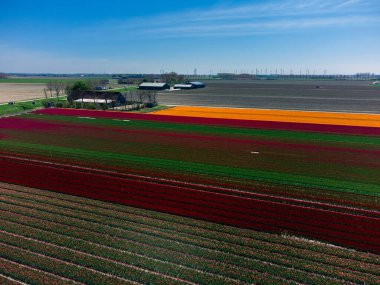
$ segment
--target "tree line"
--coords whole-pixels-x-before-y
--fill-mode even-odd
[[[95,90],[95,87],[100,86],[104,86],[109,82],[106,80],[81,80],[69,83],[59,80],[51,80],[46,83],[46,87],[44,89],[46,99],[48,99],[49,95],[53,98],[53,95],[57,97],[57,99],[61,96],[66,95],[64,94],[69,95],[74,91],[88,91]]]

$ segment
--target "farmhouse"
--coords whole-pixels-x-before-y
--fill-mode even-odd
[[[139,87],[140,90],[163,90],[170,89],[170,85],[166,83],[150,83],[146,82],[139,85]]]
[[[190,84],[194,86],[193,88],[204,88],[207,86],[202,82],[196,81],[192,81],[194,82],[190,82],[186,84]]]
[[[121,92],[108,92],[86,91],[74,91],[69,95],[67,99],[70,103],[77,102],[89,103],[100,104],[105,104],[109,105],[116,106],[124,105],[127,102]]]

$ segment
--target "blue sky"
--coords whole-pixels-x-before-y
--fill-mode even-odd
[[[311,73],[342,73],[371,72],[380,74],[380,0],[327,0],[219,1],[213,0],[193,1],[143,1],[114,0],[104,1],[90,0],[42,1],[0,0],[0,72],[12,72],[97,73],[154,73],[174,71],[182,73],[193,73],[196,67],[198,73],[237,72],[275,71]]]

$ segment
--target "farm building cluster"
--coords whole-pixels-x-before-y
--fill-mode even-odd
[[[157,97],[157,91],[171,90],[192,89],[205,88],[206,84],[198,81],[176,84],[171,87],[168,83],[160,82],[145,82],[140,84],[137,89],[125,89],[124,93],[117,89],[118,92],[113,92],[105,87],[101,89],[98,85],[92,90],[88,91],[78,90],[73,91],[68,95],[67,100],[70,105],[75,105],[80,104],[83,106],[87,106],[86,104],[97,107],[102,106],[115,108],[115,107],[131,105],[138,103],[140,105],[148,107],[156,106],[157,104],[156,95]]]
[[[126,100],[124,96],[123,96],[121,92],[110,92],[90,91],[75,91],[77,92],[72,92],[67,98],[67,100],[71,103],[77,102],[82,103],[90,103],[99,104],[114,105],[116,106],[125,104]]]
[[[170,85],[166,83],[150,82],[145,82],[139,85],[139,90],[158,90],[156,91],[166,90],[170,89]],[[173,89],[192,89],[205,88],[206,86],[204,83],[196,81],[192,82],[191,82],[176,84],[173,87]]]

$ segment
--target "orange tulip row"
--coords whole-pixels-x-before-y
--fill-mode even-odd
[[[214,108],[204,107],[182,106],[178,106],[176,107],[155,112],[154,114],[163,115],[198,117],[215,118],[266,121],[299,123],[302,123],[336,125],[351,126],[376,127],[380,127],[380,114],[363,114],[341,113],[326,112],[306,111],[282,110],[247,109],[229,108]]]

